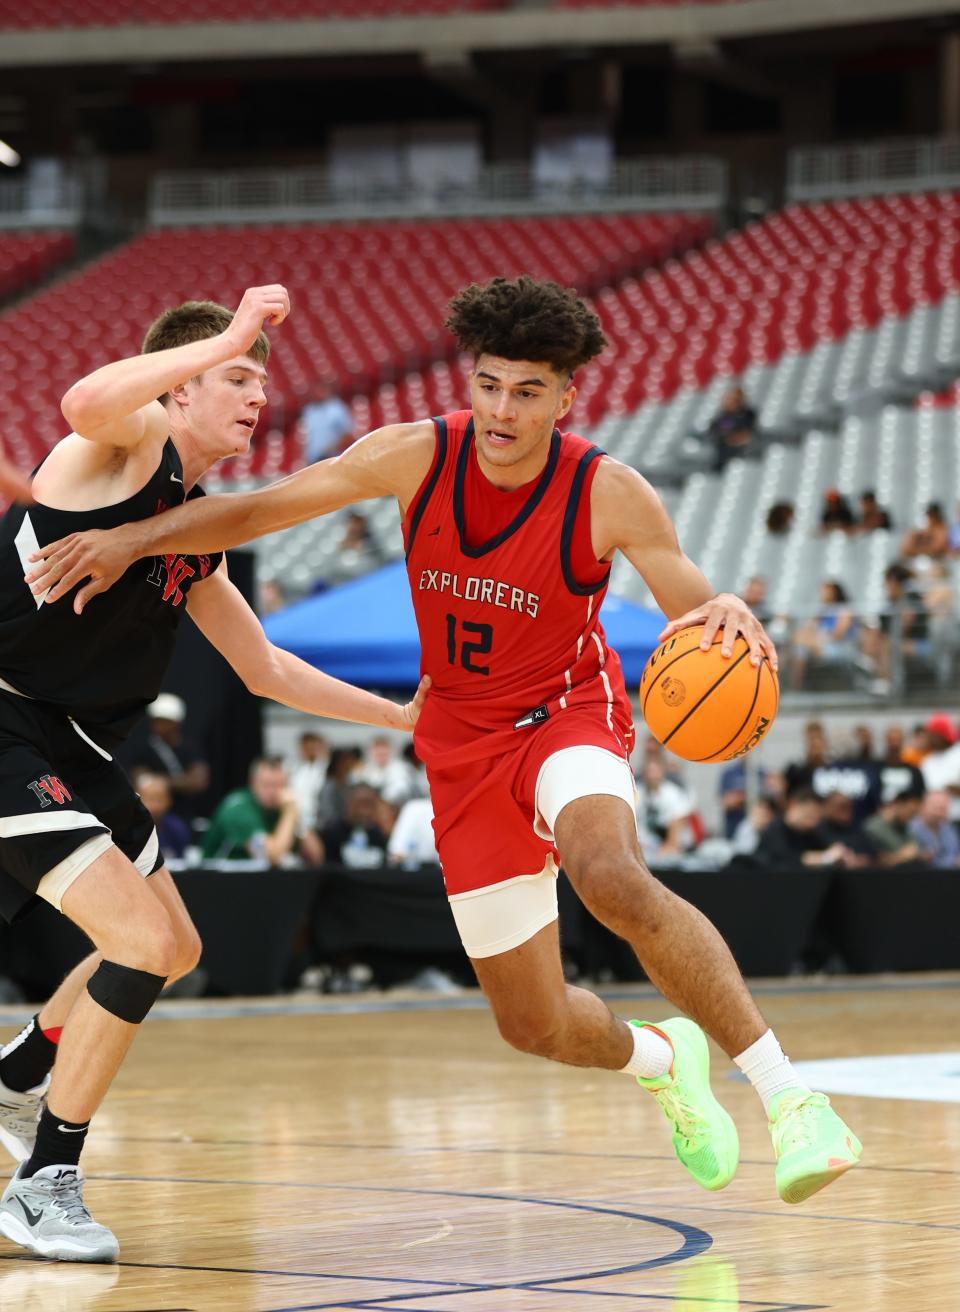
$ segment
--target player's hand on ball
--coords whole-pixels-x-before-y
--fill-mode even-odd
[[[136,558],[136,553],[132,548],[133,525],[112,530],[93,530],[71,535],[42,547],[29,558],[38,564],[24,577],[35,597],[45,594],[44,600],[48,605],[58,601],[77,584],[84,580],[90,580],[75,595],[73,609],[78,616],[92,597],[110,588]]]
[[[724,657],[732,656],[736,637],[741,634],[750,647],[752,665],[758,666],[763,656],[768,659],[773,670],[778,670],[778,657],[775,645],[746,603],[732,594],[720,594],[702,605],[669,622],[659,635],[659,641],[663,642],[684,628],[702,624],[705,630],[699,647],[705,651],[710,649],[715,635],[722,626],[724,631],[721,652]]]
[[[431,679],[428,675],[421,678],[417,691],[413,700],[402,708],[401,712],[402,728],[412,731],[418,720],[431,685]]]
[[[251,349],[265,323],[275,326],[283,322],[290,311],[290,300],[286,288],[279,284],[247,288],[230,324],[224,333],[234,347],[237,354],[243,354]]]

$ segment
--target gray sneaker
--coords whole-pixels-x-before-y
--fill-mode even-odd
[[[38,1122],[50,1083],[50,1075],[36,1089],[23,1093],[10,1090],[0,1080],[0,1143],[18,1163],[25,1161],[31,1156],[36,1138]]]
[[[54,1165],[43,1168],[30,1178],[21,1178],[22,1165],[17,1171],[0,1199],[0,1232],[13,1242],[44,1257],[67,1261],[116,1262],[119,1251],[118,1241],[111,1231],[93,1220],[83,1201],[82,1192],[84,1177],[79,1167]]]

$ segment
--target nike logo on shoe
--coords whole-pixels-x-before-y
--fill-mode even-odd
[[[21,1198],[16,1197],[16,1200],[20,1205],[30,1225],[37,1226],[42,1218],[42,1212],[33,1212]]]

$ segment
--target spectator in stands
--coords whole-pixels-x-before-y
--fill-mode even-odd
[[[415,865],[439,862],[433,829],[433,808],[429,797],[411,797],[402,807],[389,838],[387,850],[390,862],[396,864]]]
[[[960,864],[960,837],[956,827],[950,820],[951,797],[946,791],[934,790],[927,793],[921,805],[920,813],[909,822],[909,830],[912,837],[925,854],[926,860],[936,868],[957,868]]]
[[[865,830],[874,843],[877,850],[879,863],[884,866],[893,866],[919,862],[925,859],[924,851],[911,831],[910,824],[920,811],[923,792],[914,786],[909,786],[889,796],[883,803],[879,811],[865,823]]]
[[[857,856],[845,844],[831,841],[823,826],[822,802],[810,788],[800,788],[790,795],[783,815],[774,819],[763,829],[756,852],[756,857],[772,870],[788,870],[803,866],[827,866],[850,867],[858,864]]]
[[[853,854],[853,859],[846,864],[852,867],[869,865],[876,856],[876,846],[857,819],[853,799],[844,793],[835,791],[827,795],[823,802],[823,828],[830,845],[841,844]]]
[[[257,613],[262,618],[280,611],[286,607],[288,602],[281,586],[277,580],[268,578],[259,583]]]
[[[922,556],[934,559],[945,557],[950,551],[950,528],[946,521],[942,506],[939,502],[931,502],[926,506],[924,523],[908,532],[901,543],[900,554],[906,558]]]
[[[790,798],[799,791],[810,790],[821,800],[834,792],[840,792],[852,799],[857,823],[861,822],[875,811],[880,801],[878,768],[876,764],[849,757],[833,757],[830,752],[826,733],[820,721],[810,721],[805,728],[806,753],[803,760],[789,764],[786,771],[787,794]]]
[[[787,536],[793,527],[795,516],[795,509],[792,503],[788,501],[779,501],[772,504],[768,510],[766,520],[767,532],[774,536]]]
[[[736,386],[729,389],[723,396],[719,410],[712,421],[708,431],[715,447],[716,468],[721,471],[731,459],[754,454],[756,445],[755,440],[757,415],[755,409],[750,406],[741,387]]]
[[[791,648],[791,686],[796,690],[802,687],[810,660],[832,666],[851,666],[857,653],[857,622],[849,606],[849,597],[841,583],[835,580],[824,580],[821,584],[819,614],[805,621],[796,630]]]
[[[771,823],[779,817],[779,809],[770,797],[760,796],[751,805],[748,813],[739,823],[732,835],[732,855],[737,856],[751,856],[757,852],[763,835]]]
[[[323,850],[312,832],[302,832],[295,798],[289,786],[285,767],[279,759],[264,758],[254,761],[250,769],[248,787],[228,794],[215,811],[203,839],[202,850],[204,859],[240,860],[255,859],[277,866],[297,855],[310,864],[320,864]]]
[[[755,575],[747,580],[743,593],[743,600],[764,627],[768,626],[772,617],[769,611],[767,603],[767,582],[763,576]]]
[[[146,745],[137,749],[135,765],[169,777],[173,798],[173,810],[189,821],[196,813],[197,801],[210,787],[210,770],[200,751],[182,732],[188,710],[183,699],[173,693],[161,693],[147,709],[148,723],[148,737]]]
[[[332,585],[340,584],[362,576],[378,568],[384,563],[385,557],[371,530],[364,514],[358,511],[349,511],[343,534],[339,542],[335,561],[327,572],[325,582]]]
[[[894,656],[898,654],[903,658],[917,657],[928,660],[932,657],[933,650],[929,634],[929,617],[923,598],[915,588],[907,586],[913,579],[913,571],[901,563],[895,562],[886,569],[884,579],[886,605],[876,627],[866,629],[862,636],[863,652],[873,664],[875,675],[872,691],[884,695],[890,690]]]
[[[925,791],[924,777],[919,767],[909,758],[905,748],[904,731],[899,725],[888,726],[885,736],[884,755],[878,765],[881,799],[893,797],[911,790],[921,794]]]
[[[381,826],[380,797],[376,790],[366,783],[354,783],[346,791],[343,818],[330,823],[320,833],[324,860],[356,869],[373,868],[384,864],[389,836]]]
[[[867,724],[861,723],[853,726],[852,733],[853,746],[851,753],[851,759],[867,762],[872,762],[876,760],[873,729]]]
[[[829,489],[825,494],[820,519],[820,531],[827,532],[835,530],[850,531],[856,527],[856,519],[847,497],[835,489]]]
[[[855,525],[855,529],[860,532],[871,532],[877,530],[889,530],[893,527],[889,511],[878,503],[875,491],[871,490],[864,490],[860,495],[860,516]]]
[[[326,779],[328,765],[330,758],[330,747],[324,736],[310,729],[301,733],[298,744],[298,755],[290,770],[290,785],[296,801],[302,826],[307,830],[317,830],[317,809],[320,792]]]
[[[399,806],[412,794],[415,785],[411,769],[407,762],[396,754],[393,741],[386,735],[378,735],[371,739],[361,764],[354,774],[354,781],[368,784],[390,802]]]
[[[951,820],[960,819],[960,734],[953,718],[945,713],[938,713],[928,718],[923,727],[925,751],[920,767],[925,786],[928,790],[939,791],[946,790],[951,796]]]
[[[301,416],[304,438],[304,464],[310,464],[336,454],[349,445],[353,430],[353,419],[350,409],[338,394],[336,379],[326,378],[319,384],[315,397],[303,410]]]
[[[357,770],[360,768],[363,758],[359,747],[351,745],[332,749],[328,763],[325,780],[317,799],[317,809],[316,826],[318,832],[322,832],[323,828],[343,818],[346,791]]]
[[[173,797],[169,776],[142,769],[135,772],[133,778],[134,786],[141,800],[153,819],[161,849],[165,856],[178,859],[183,858],[192,842],[192,833],[190,825],[171,810]]]
[[[408,769],[409,793],[410,798],[429,796],[429,785],[425,767],[416,752],[415,747],[412,741],[408,741],[403,746],[401,756]]]
[[[694,846],[691,825],[695,809],[692,799],[685,789],[667,777],[663,763],[656,755],[645,756],[637,787],[638,793],[636,806],[642,844],[648,856],[661,861],[681,854]]]

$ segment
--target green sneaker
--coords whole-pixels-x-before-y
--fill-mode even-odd
[[[776,1095],[770,1106],[769,1126],[777,1159],[776,1174],[777,1192],[783,1201],[792,1204],[803,1202],[857,1164],[862,1152],[861,1144],[832,1108],[826,1095],[793,1088]]]
[[[683,1018],[674,1018],[657,1025],[632,1020],[631,1025],[650,1028],[668,1040],[675,1052],[671,1069],[666,1075],[652,1078],[637,1077],[637,1082],[652,1093],[673,1127],[673,1146],[680,1162],[703,1188],[713,1191],[726,1187],[734,1177],[739,1160],[739,1143],[736,1128],[730,1116],[714,1098],[709,1081],[709,1052],[705,1034],[693,1021]]]

